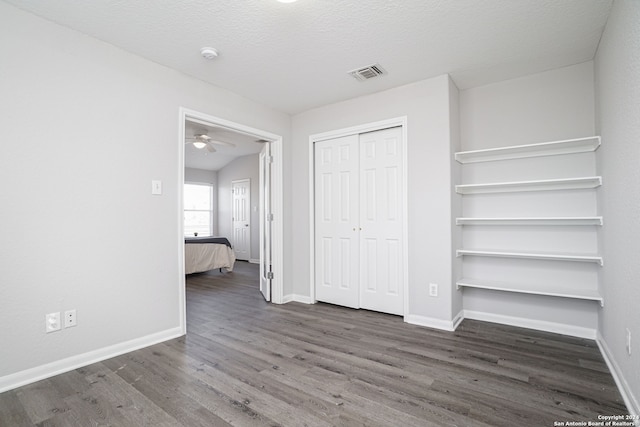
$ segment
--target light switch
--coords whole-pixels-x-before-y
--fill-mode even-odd
[[[161,195],[162,193],[162,181],[158,180],[152,180],[152,189],[151,194],[154,195]]]

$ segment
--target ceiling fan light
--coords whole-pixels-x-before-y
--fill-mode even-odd
[[[196,148],[200,149],[204,148],[207,144],[205,142],[195,141],[197,142],[193,142],[193,144]]]

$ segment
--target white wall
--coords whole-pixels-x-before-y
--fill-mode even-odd
[[[296,115],[292,119],[292,130],[293,134],[291,190],[294,197],[292,201],[292,225],[297,237],[292,243],[291,268],[291,287],[285,289],[285,293],[309,298],[310,262],[309,230],[311,226],[309,216],[310,195],[309,190],[310,173],[309,169],[310,135],[407,115],[408,160],[407,171],[408,178],[409,282],[409,315],[424,323],[451,322],[452,312],[451,205],[450,164],[450,91],[449,78],[445,75],[371,95],[333,104]],[[437,299],[428,296],[428,283],[440,284],[440,295]]]
[[[278,134],[289,140],[290,117],[138,57],[0,2],[0,164],[0,233],[3,243],[0,247],[0,340],[2,347],[0,370],[0,390],[35,376],[81,363],[180,333],[179,304],[179,234],[178,183],[184,166],[179,163],[179,106],[184,107]],[[45,335],[44,314],[77,308],[77,327]],[[164,193],[160,196],[151,196],[151,179],[162,180]]]
[[[466,90],[460,92],[460,125],[462,150],[472,150],[576,138],[595,134],[594,114],[593,61]],[[463,296],[465,313],[474,312],[482,318],[571,334],[596,337],[598,306],[593,302],[471,289],[465,289]],[[536,216],[585,216],[598,214],[595,189],[578,192],[542,192],[515,194],[485,195],[465,198],[460,215],[465,217]],[[585,229],[558,230],[540,227],[533,230],[528,227],[503,229],[477,227],[463,232],[463,244],[466,248],[528,250],[594,253],[598,251],[597,231]],[[570,157],[564,156],[464,165],[460,183],[473,183],[546,179],[594,175],[596,171],[595,154],[589,153]],[[565,263],[518,261],[468,257],[464,259],[463,275],[495,276],[492,280],[507,282],[511,280],[545,283],[561,281],[563,285],[588,286],[597,289],[599,269],[596,265],[569,265]]]
[[[461,181],[461,165],[454,158],[455,152],[461,151],[460,122],[460,98],[459,91],[452,80],[449,80],[450,151],[451,177],[450,185],[452,186]],[[455,283],[462,274],[462,260],[456,257],[456,250],[462,246],[462,229],[455,225],[455,218],[462,209],[462,197],[451,189],[452,193],[451,204],[451,213],[452,217],[451,236],[452,280]],[[452,315],[456,316],[462,312],[463,308],[463,296],[461,291],[454,289],[451,294]]]
[[[260,260],[259,207],[259,154],[254,154],[236,158],[223,168],[218,171],[218,223],[219,235],[228,238],[233,245],[232,212],[232,196],[231,192],[233,180],[250,179],[250,208],[251,206],[250,225],[251,240],[250,245],[250,259],[255,260]]]
[[[191,168],[184,168],[184,179],[186,183],[195,183],[208,184],[212,185],[212,208],[214,215],[212,227],[212,232],[213,236],[219,236],[218,227],[218,172],[214,171]]]
[[[587,62],[572,66],[461,91],[461,108],[460,112],[462,147],[467,150],[516,145],[573,138],[594,135],[594,114],[593,63]]]
[[[613,7],[596,56],[595,64],[597,112],[597,127],[602,139],[600,162],[604,190],[601,194],[600,205],[606,221],[601,234],[601,246],[607,257],[602,273],[603,290],[605,298],[605,305],[600,320],[600,333],[605,347],[627,393],[629,409],[640,415],[640,191],[640,3],[634,0],[615,0]],[[625,343],[625,328],[632,332],[632,356],[627,355]]]

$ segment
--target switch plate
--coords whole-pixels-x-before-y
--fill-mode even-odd
[[[158,180],[152,180],[151,184],[152,188],[152,192],[151,190],[152,195],[161,195],[162,193],[162,181]]]
[[[71,310],[68,310],[64,312],[64,328],[68,328],[71,327],[76,326],[77,322],[76,311],[75,309]]]
[[[438,285],[434,283],[430,283],[429,286],[429,296],[432,297],[437,297],[438,295]]]
[[[45,316],[46,330],[45,328],[46,333],[49,333],[57,331],[61,329],[60,315],[60,311],[55,313],[50,313]]]

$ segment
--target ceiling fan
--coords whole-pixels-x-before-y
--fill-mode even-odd
[[[226,146],[235,147],[235,144],[228,142],[213,139],[205,133],[196,133],[193,137],[189,137],[185,138],[185,144],[193,144],[196,148],[201,149],[205,149],[210,152],[216,152],[214,145],[222,145]]]

